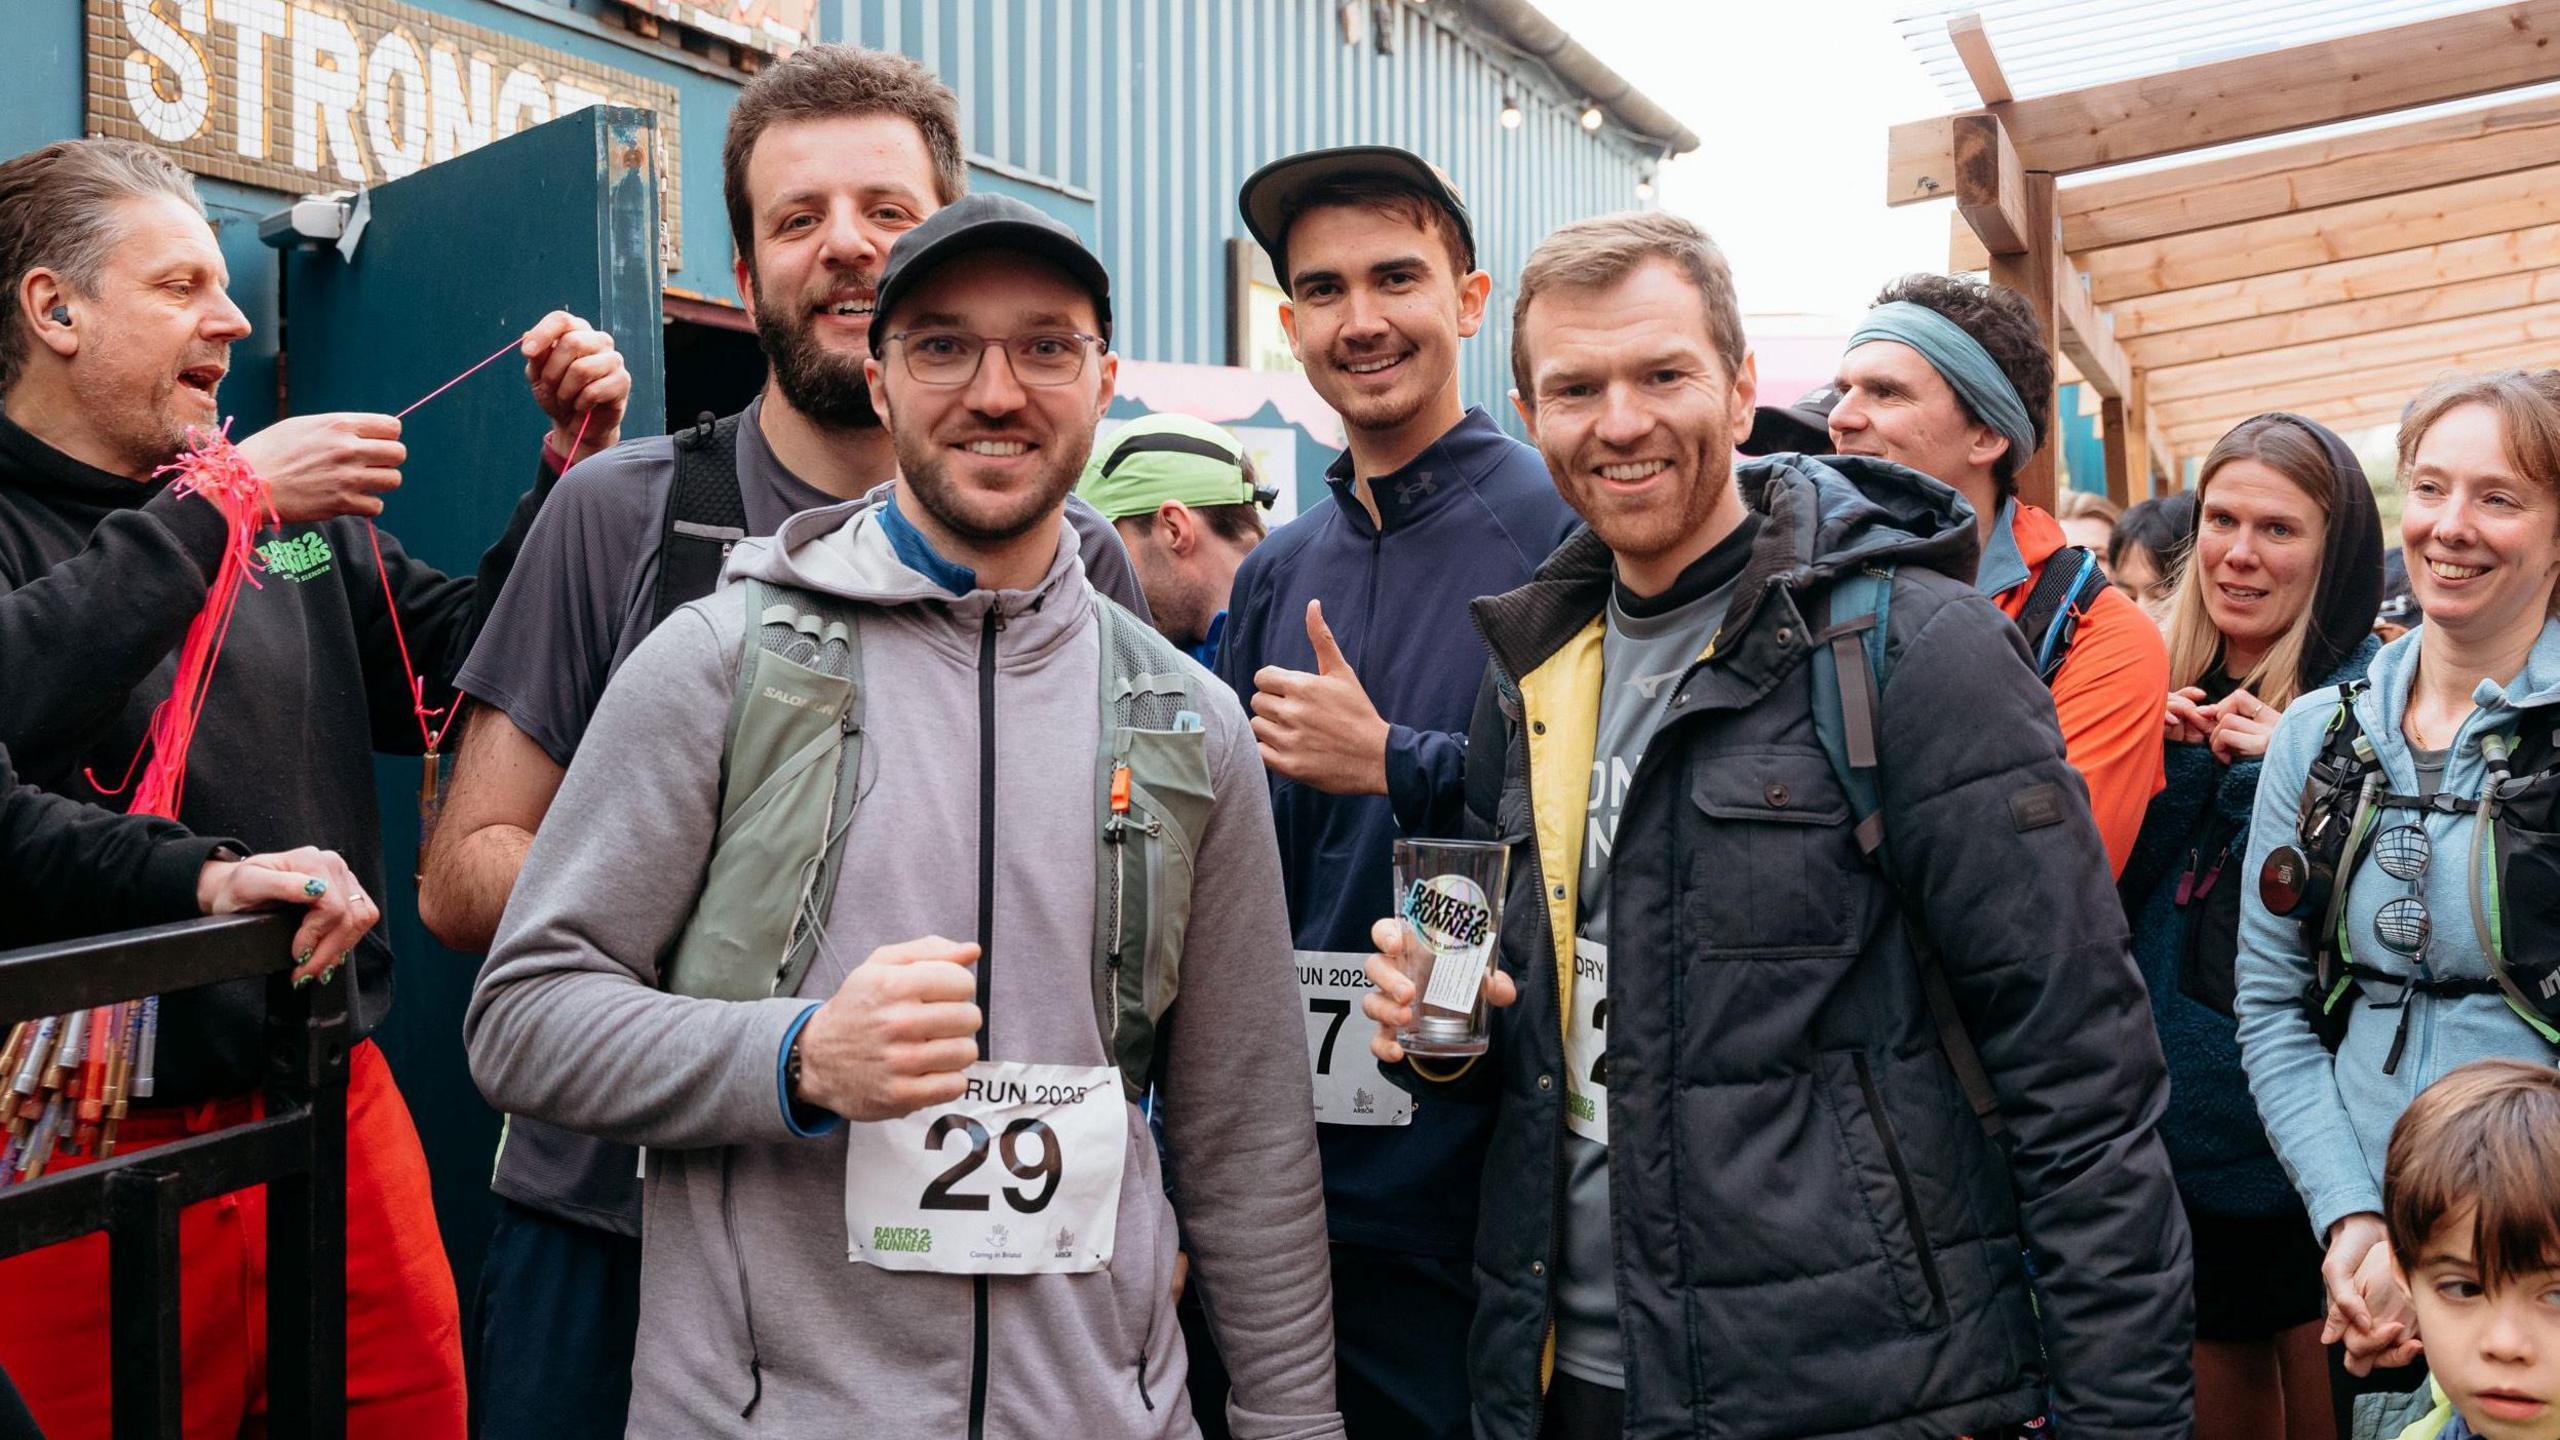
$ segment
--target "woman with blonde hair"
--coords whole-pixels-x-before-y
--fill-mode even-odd
[[[2351,450],[2325,427],[2287,413],[2243,421],[2213,448],[2202,467],[2187,554],[2169,601],[2166,787],[2151,803],[2121,886],[2170,1074],[2173,1102],[2161,1125],[2193,1236],[2198,1436],[2208,1440],[2318,1440],[2334,1432],[2319,1331],[2323,1308],[2318,1249],[2302,1204],[2268,1145],[2243,1074],[2232,1005],[2243,861],[2268,738],[2284,706],[2303,690],[2360,679],[2378,646],[2369,633],[2381,583],[2380,521],[2369,485]]]
[[[2310,691],[2289,707],[2268,744],[2245,860],[2237,1002],[2241,1054],[2265,1129],[2324,1246],[2325,1341],[2344,1341],[2344,1366],[2356,1375],[2418,1358],[2413,1311],[2384,1244],[2380,1171],[2393,1125],[2413,1096],[2446,1072],[2473,1060],[2503,1056],[2549,1065],[2560,1042],[2560,887],[2560,772],[2552,766],[2560,711],[2560,406],[2517,371],[2445,381],[2412,401],[2400,428],[2401,541],[2424,624],[2379,650],[2367,684]]]

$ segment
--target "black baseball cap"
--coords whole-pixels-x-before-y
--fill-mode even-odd
[[[1239,192],[1239,206],[1248,230],[1271,260],[1284,291],[1289,287],[1285,243],[1291,209],[1299,194],[1320,183],[1354,177],[1383,177],[1409,186],[1446,212],[1453,220],[1470,256],[1476,248],[1470,216],[1452,180],[1439,168],[1410,151],[1395,146],[1363,145],[1313,150],[1285,157],[1264,165],[1245,180]]]
[[[1827,418],[1840,399],[1837,384],[1824,384],[1785,407],[1769,406],[1757,407],[1752,428],[1736,448],[1745,455],[1759,456],[1790,452],[1817,455],[1833,453]]]
[[[929,272],[952,259],[982,250],[1007,249],[1026,253],[1058,265],[1092,294],[1103,339],[1108,340],[1113,326],[1108,271],[1070,227],[1026,203],[1000,195],[981,193],[969,195],[937,211],[895,241],[876,289],[874,318],[869,334],[873,355],[881,353],[886,335],[885,322],[906,294]]]

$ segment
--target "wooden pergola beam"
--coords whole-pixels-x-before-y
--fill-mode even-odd
[[[1980,99],[1988,107],[2012,101],[2012,94],[1978,12],[1968,12],[1951,18],[1947,25],[1950,40]]]
[[[2560,302],[2425,324],[2339,341],[2324,342],[2150,371],[2150,395],[2155,403],[2301,382],[2327,376],[2423,361],[2435,356],[2530,345],[2543,345],[2554,361],[2560,361]]]
[[[2121,301],[2109,307],[2120,339],[2449,285],[2469,280],[2560,266],[2560,223],[2306,267],[2298,270]]]
[[[2395,365],[2371,367],[2302,380],[2177,399],[2154,399],[2152,409],[2165,431],[2178,432],[2218,421],[2228,421],[2266,410],[2288,409],[2347,398],[2367,400],[2366,408],[2396,407],[2438,380],[2451,375],[2514,367],[2546,367],[2552,359],[2552,346],[2536,343],[2448,353]]]
[[[2182,482],[2182,468],[2181,453],[2187,448],[2171,439],[2161,428],[2157,416],[2146,407],[2143,412],[2143,426],[2152,469],[2156,474],[2165,475],[2167,482],[2165,486],[2155,483],[2146,477],[2143,482],[2152,496],[2176,490]]]
[[[2535,304],[2560,301],[2560,266],[2311,308],[2138,337],[2123,343],[2123,351],[2133,363],[2148,368],[2182,365],[2331,340],[2339,340],[2460,317],[2492,315]]]
[[[2539,83],[2560,77],[2560,0],[2520,0],[2512,4],[2009,103],[2004,116],[2027,168],[2064,174]],[[1894,127],[1890,135],[1886,201],[1904,205],[1950,194],[1954,171],[1952,115]]]
[[[2294,411],[2342,433],[2396,424],[2402,411],[2397,407],[2365,408],[2355,400],[2316,403]],[[2171,433],[2168,438],[2193,453],[2204,453],[2246,415],[2234,415],[2229,421]]]
[[[2107,323],[2091,303],[2086,280],[2071,264],[2049,212],[2037,214],[2034,197],[2041,193],[2048,207],[2055,188],[2049,175],[2021,173],[2001,117],[1991,114],[1959,117],[1957,125],[1959,152],[1956,222],[1958,236],[1971,235],[1985,252],[1979,268],[1994,271],[1995,280],[2025,292],[2051,315],[2045,329],[2048,348],[2108,398],[2125,396],[2131,370]],[[2019,279],[2041,264],[2052,272],[2043,277],[2049,300]]]
[[[2107,496],[2121,507],[2151,494],[2151,426],[2148,422],[2142,376],[2137,372],[2132,378],[2132,394],[2124,399],[2109,398],[2102,401],[2100,423]]]
[[[2056,351],[2061,326],[2056,268],[2068,262],[2060,244],[2059,224],[2054,211],[2054,183],[2051,175],[2038,172],[2026,174],[2022,183],[2024,234],[2028,244],[2022,253],[1993,256],[1991,263],[1992,282],[2017,291],[2027,298],[2049,352]],[[2047,441],[2016,473],[2017,493],[2025,503],[2049,510],[2053,506],[2057,482],[2056,455],[2059,426],[2053,414],[2043,417]]]
[[[2130,245],[2091,251],[2081,256],[2101,303],[2246,278],[2560,222],[2560,163],[2536,168]]]
[[[2066,244],[2074,252],[2133,243],[2560,163],[2560,98],[2541,97],[2391,127],[2064,189],[2059,194]]]
[[[2060,259],[2055,280],[2060,346],[2092,388],[2112,401],[2126,398],[2132,388],[2134,372],[2126,354],[2113,337],[2112,325],[2092,303],[2082,275],[2064,255]]]
[[[2024,175],[2016,152],[1997,116],[1971,115],[1956,118],[1957,223],[1977,237],[1987,254],[2015,255],[2026,251],[2029,241]]]

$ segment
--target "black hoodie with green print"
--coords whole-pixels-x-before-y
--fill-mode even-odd
[[[445,576],[381,535],[379,571],[360,518],[281,525],[261,541],[265,569],[242,588],[204,703],[189,760],[180,821],[201,833],[231,835],[258,851],[314,844],[340,852],[372,896],[385,893],[373,752],[418,755],[423,747],[383,587],[385,573],[431,708],[452,704],[452,681],[555,473],[546,457],[538,480],[474,578]],[[171,690],[178,648],[205,600],[225,547],[226,526],[212,504],[80,463],[0,414],[0,736],[27,784],[120,811],[151,716]],[[157,1100],[183,1101],[246,1091],[257,1083],[263,1038],[263,981],[249,980],[169,996],[160,1025]],[[361,942],[347,973],[358,1036],[381,1024],[393,997],[388,935],[379,927]]]

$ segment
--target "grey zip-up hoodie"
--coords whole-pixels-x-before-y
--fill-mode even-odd
[[[787,1036],[876,947],[929,934],[978,937],[980,636],[992,606],[996,630],[994,881],[986,1052],[994,1060],[1096,1066],[1108,1063],[1091,1006],[1099,651],[1094,605],[1070,534],[1034,590],[972,590],[893,509],[843,505],[804,513],[733,555],[726,574],[794,584],[864,602],[865,771],[825,940],[794,996],[739,1003],[670,996],[656,973],[694,909],[717,822],[721,747],[744,620],[740,586],[687,606],[643,642],[611,685],[526,861],[464,1023],[474,1079],[497,1108],[647,1148],[640,1325],[628,1432],[634,1436],[1122,1437],[1173,1440],[1197,1434],[1185,1396],[1186,1360],[1170,1299],[1177,1226],[1145,1122],[1131,1105],[1113,1262],[1094,1274],[989,1277],[984,1354],[979,1354],[970,1277],[887,1271],[847,1261],[844,1129],[809,1138],[784,1110],[779,1064]],[[1160,1036],[1168,1165],[1177,1179],[1193,1276],[1232,1374],[1235,1434],[1273,1440],[1337,1436],[1326,1242],[1310,1091],[1277,855],[1259,754],[1238,704],[1203,672],[1197,691],[1218,801],[1201,837],[1178,997]],[[972,1393],[983,1364],[983,1427],[972,1430]]]

